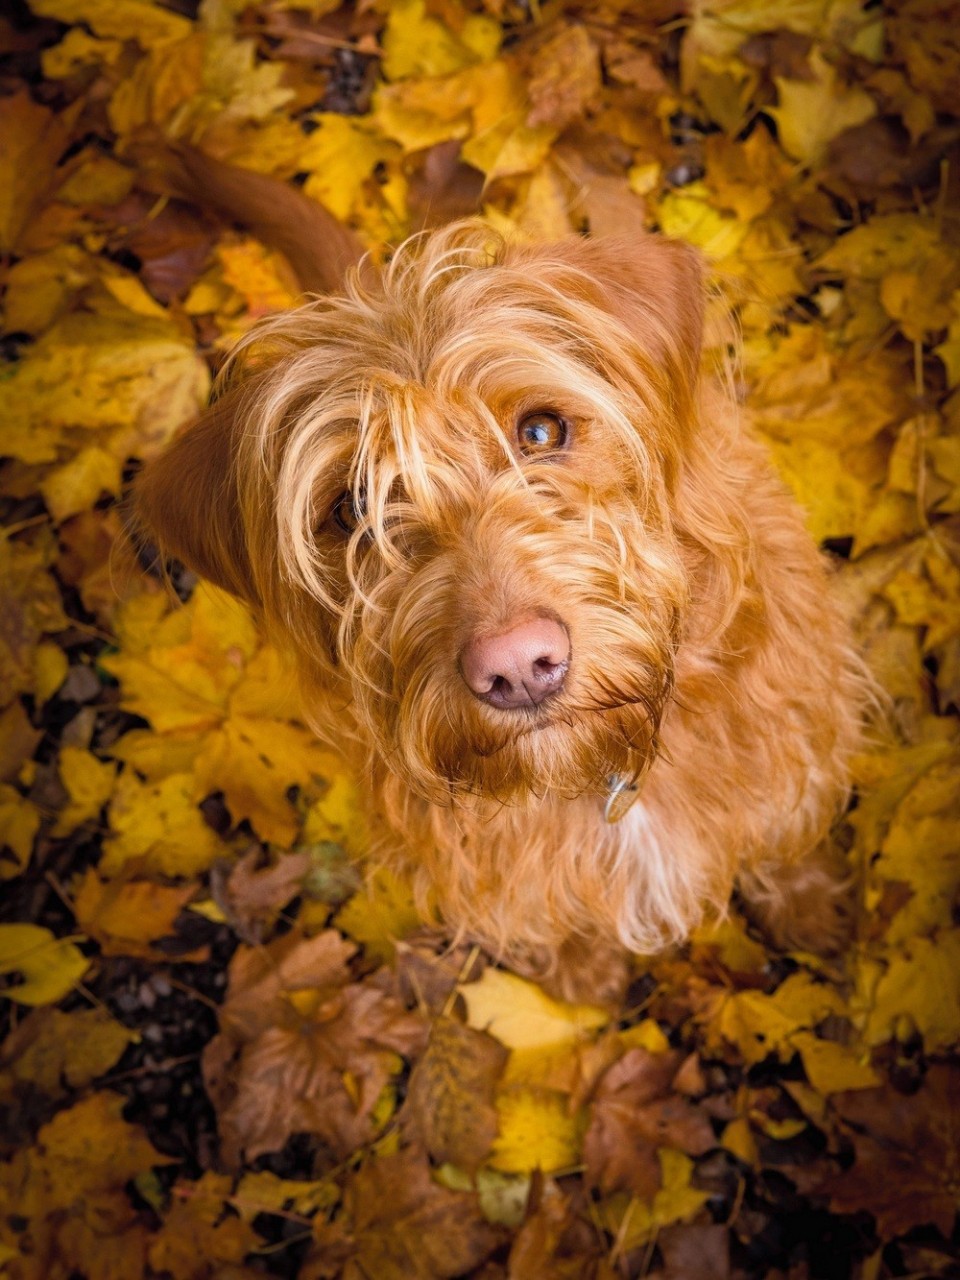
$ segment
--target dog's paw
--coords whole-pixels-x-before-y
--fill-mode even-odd
[[[853,937],[856,918],[856,898],[854,881],[835,857],[823,857],[792,866],[785,866],[764,876],[762,888],[752,877],[744,877],[740,885],[746,914],[757,926],[772,947],[782,951],[806,951],[828,957],[839,955],[847,949]]]
[[[555,998],[572,1003],[584,1003],[615,1009],[622,1005],[631,976],[630,957],[623,948],[598,939],[570,938],[562,943],[548,971],[536,975],[536,980],[547,993]]]

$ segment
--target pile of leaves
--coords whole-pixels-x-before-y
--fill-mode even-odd
[[[960,6],[956,0],[546,0],[28,0],[0,17],[0,248],[2,275],[0,633],[0,1274],[15,1280],[407,1279],[551,1280],[958,1276],[960,1193],[960,816],[957,803],[960,684]],[[201,407],[222,354],[255,319],[296,299],[292,273],[276,251],[165,192],[140,162],[145,138],[185,138],[222,161],[294,182],[377,248],[423,225],[477,210],[516,235],[629,234],[650,225],[701,247],[712,269],[717,344],[732,312],[742,333],[741,379],[748,413],[838,566],[837,579],[888,701],[887,725],[857,762],[858,798],[840,830],[859,895],[855,939],[840,960],[770,954],[735,915],[673,954],[639,960],[624,1008],[566,1006],[470,949],[448,950],[398,882],[378,872],[361,887],[364,793],[302,727],[281,665],[240,605],[179,573],[170,588],[138,563],[124,535],[122,497],[131,473]]]

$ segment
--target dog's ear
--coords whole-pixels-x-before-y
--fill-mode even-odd
[[[629,243],[599,243],[599,256],[605,267],[604,274],[612,304],[631,330],[643,325],[644,333],[662,347],[662,355],[677,361],[692,382],[698,378],[703,340],[704,310],[704,264],[699,252],[684,242],[650,234]],[[653,317],[659,321],[653,333],[649,322]]]
[[[704,275],[701,255],[689,245],[651,233],[643,233],[631,239],[573,239],[542,249],[520,249],[533,267],[538,260],[575,268],[579,278],[573,291],[620,323],[655,363],[681,379],[688,389],[697,382],[702,346],[704,314]]]
[[[676,363],[692,384],[697,379],[702,351],[705,300],[703,259],[695,249],[683,242],[652,234],[646,234],[629,241],[597,241],[592,244],[596,274],[607,292],[610,308],[627,327],[653,348],[651,353],[657,358]]]
[[[132,497],[134,534],[142,540],[154,542],[164,557],[177,559],[209,581],[256,606],[258,600],[242,518],[236,452],[240,416],[246,389],[242,386],[229,389],[173,441],[160,456],[148,463],[134,482]]]

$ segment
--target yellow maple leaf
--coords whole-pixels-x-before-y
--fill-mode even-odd
[[[845,1005],[836,989],[814,981],[808,974],[796,973],[787,978],[771,996],[753,989],[734,993],[724,998],[715,1027],[724,1039],[736,1045],[747,1063],[758,1063],[772,1053],[777,1053],[783,1061],[792,1056],[796,1049],[792,1039],[795,1032],[811,1028],[831,1014],[843,1014]]]
[[[121,1094],[101,1089],[60,1112],[39,1129],[35,1145],[21,1153],[21,1176],[13,1201],[19,1214],[43,1223],[51,1213],[69,1209],[108,1189],[121,1189],[125,1183],[155,1166],[176,1162],[154,1149],[140,1128],[123,1120],[120,1115],[127,1102]]]
[[[139,1035],[113,1019],[105,1008],[98,1007],[65,1013],[58,1009],[45,1007],[33,1012],[22,1022],[15,1042],[7,1046],[4,1068],[0,1073],[0,1096],[9,1104],[14,1104],[18,1092],[26,1085],[52,1098],[58,1098],[68,1090],[82,1088],[114,1066],[128,1045],[139,1040]]]
[[[59,774],[69,797],[67,805],[60,812],[52,834],[56,836],[66,836],[84,822],[97,817],[113,791],[116,767],[112,762],[102,761],[88,751],[66,744],[61,749],[58,761]]]
[[[396,147],[382,137],[369,121],[330,113],[319,113],[313,117],[317,127],[302,144],[302,151],[298,158],[299,167],[310,174],[303,188],[307,194],[320,202],[341,221],[347,221],[353,213],[364,184],[370,180],[376,167],[394,158]]]
[[[91,508],[105,494],[114,496],[119,494],[121,486],[122,460],[97,444],[82,449],[61,466],[51,469],[39,483],[38,487],[51,514],[58,523],[73,515]]]
[[[40,814],[28,798],[20,794],[15,788],[3,783],[0,788],[0,851],[0,880],[8,879],[19,875],[28,865],[32,852],[34,839],[40,826]]]
[[[44,538],[37,545],[0,537],[0,589],[5,625],[0,631],[0,685],[8,698],[22,692],[33,692],[36,680],[35,651],[43,633],[62,631],[68,624],[59,590],[48,570],[53,557],[53,546]]]
[[[899,1020],[905,1018],[922,1033],[927,1052],[931,1053],[954,1046],[960,1039],[960,930],[939,931],[934,937],[918,937],[891,951],[880,961],[867,961],[860,976],[861,988],[859,998],[865,1011],[864,1040],[871,1045],[882,1044],[893,1036]]]
[[[640,1022],[620,1032],[618,1038],[619,1042],[627,1049],[636,1048],[641,1048],[650,1053],[657,1054],[667,1053],[670,1049],[670,1041],[658,1023],[654,1019],[646,1018]]]
[[[569,1004],[552,999],[537,985],[504,970],[487,968],[478,982],[463,984],[458,988],[467,1006],[469,1025],[492,1035],[512,1051],[503,1077],[507,1083],[535,1083],[545,1078],[577,1046],[592,1040],[598,1031],[610,1022],[610,1013],[594,1006]]]
[[[69,668],[68,659],[62,648],[52,641],[41,641],[34,651],[32,664],[34,681],[34,695],[41,704],[47,702],[60,687],[67,675]]]
[[[338,911],[335,922],[339,930],[363,946],[367,955],[381,963],[389,962],[395,953],[396,943],[423,925],[424,919],[414,902],[410,887],[386,868],[375,868],[363,885]]]
[[[929,933],[931,929],[951,926],[960,877],[960,814],[957,803],[957,773],[960,760],[955,756],[926,772],[905,795],[892,819],[880,852],[871,869],[878,877],[909,884],[914,892],[909,901],[900,908],[887,930],[885,939],[889,944],[907,942],[915,935]]]
[[[585,1117],[581,1114],[570,1110],[567,1095],[549,1090],[520,1085],[501,1091],[496,1100],[499,1130],[487,1161],[492,1168],[508,1173],[528,1173],[538,1169],[547,1174],[574,1167],[578,1162]]]
[[[99,36],[138,41],[145,48],[181,38],[191,30],[191,24],[188,19],[151,0],[31,0],[31,10],[39,16],[50,18],[72,26],[85,25]]]
[[[138,597],[119,612],[117,627],[122,646],[119,652],[105,657],[102,665],[121,681],[123,705],[148,719],[158,732],[201,731],[218,726],[226,716],[230,692],[241,680],[245,665],[257,650],[256,627],[247,610],[233,598],[208,584],[201,584],[186,607],[167,613],[168,603],[155,597]]]
[[[176,774],[190,774],[197,754],[203,741],[193,734],[180,735],[161,735],[149,729],[135,729],[122,736],[108,751],[111,756],[128,764],[147,780],[158,781]],[[115,796],[119,792],[127,775],[121,777]]]
[[[301,292],[288,265],[281,255],[266,249],[256,241],[245,239],[238,242],[220,244],[216,253],[222,265],[223,281],[241,295],[247,316],[255,318],[292,307],[297,301]]]
[[[458,28],[456,33],[436,18],[428,15],[425,0],[393,0],[389,8],[387,25],[382,38],[384,75],[390,80],[448,75],[478,61],[489,61],[497,55],[502,35],[500,26],[493,17],[460,10]],[[460,6],[450,6],[450,12],[455,12]]]
[[[664,233],[671,237],[685,240],[701,249],[711,260],[726,259],[736,252],[747,232],[747,224],[740,218],[717,209],[709,191],[702,182],[691,184],[679,191],[668,193],[659,203],[659,218]]]
[[[638,1198],[620,1194],[610,1197],[600,1208],[601,1220],[617,1241],[619,1252],[625,1252],[642,1246],[663,1227],[691,1218],[710,1198],[710,1193],[691,1187],[691,1179],[694,1169],[693,1161],[681,1152],[664,1146],[657,1153],[661,1168],[661,1186],[649,1204]]]
[[[289,847],[300,828],[300,820],[286,794],[291,786],[314,787],[321,783],[331,756],[304,727],[278,720],[254,719],[231,714],[217,729],[209,733],[194,763],[194,795],[198,800],[215,791],[222,791],[234,822],[249,819],[258,833],[266,840],[283,847]]]
[[[932,218],[911,213],[879,214],[838,238],[817,261],[817,265],[829,271],[878,282],[890,273],[919,269],[926,260],[937,256],[939,245],[939,229]]]
[[[836,70],[815,48],[807,59],[813,79],[803,81],[774,76],[779,96],[779,106],[766,108],[776,121],[781,144],[788,154],[808,165],[818,160],[831,140],[849,128],[863,123],[877,113],[877,104],[869,93],[855,85],[846,85],[840,79]]]
[[[206,41],[203,33],[187,27],[186,32],[174,42],[151,45],[130,74],[118,81],[108,105],[108,116],[112,127],[119,136],[129,136],[145,126],[169,127],[174,133],[182,124],[182,118],[201,97]]]
[[[89,255],[76,245],[59,245],[47,252],[26,257],[13,265],[7,273],[3,308],[5,325],[9,330],[37,334],[47,327],[65,310],[76,293],[92,282],[96,275],[96,265]]]
[[[927,652],[960,633],[960,610],[956,607],[960,597],[960,571],[937,546],[930,547],[924,542],[921,546],[923,554],[919,562],[905,566],[884,584],[882,593],[895,608],[898,618],[905,623],[925,628],[924,645]]]
[[[56,938],[50,930],[33,924],[0,924],[0,974],[22,974],[22,981],[16,981],[0,990],[0,995],[25,1005],[41,1005],[55,1003],[64,997],[88,970],[90,962],[70,938]]]
[[[110,38],[98,38],[82,28],[74,26],[68,29],[60,42],[43,50],[41,57],[41,65],[44,77],[50,79],[67,79],[90,66],[114,66],[123,51],[123,44],[121,40]]]
[[[96,940],[106,955],[129,955],[155,958],[156,954],[149,944],[159,939],[173,934],[176,917],[196,891],[195,885],[175,886],[162,885],[149,880],[105,881],[92,868],[85,873],[76,894],[74,908],[78,923]]]
[[[815,1090],[821,1094],[835,1093],[853,1089],[870,1088],[880,1083],[880,1077],[870,1064],[868,1055],[860,1048],[821,1039],[811,1032],[799,1031],[790,1036],[790,1044],[799,1052],[807,1078]]]
[[[11,370],[0,388],[0,407],[6,418],[4,451],[28,463],[54,461],[67,429],[123,428],[114,445],[122,457],[135,450],[149,452],[168,439],[176,428],[196,414],[205,397],[210,380],[203,362],[170,321],[128,314],[125,319],[82,313],[66,315],[52,326]]]
[[[292,1211],[302,1215],[312,1215],[319,1210],[328,1211],[335,1207],[340,1197],[340,1191],[334,1179],[298,1180],[281,1178],[265,1170],[245,1173],[230,1201],[242,1219],[247,1221],[264,1212]]]
[[[135,862],[144,873],[189,877],[204,871],[225,852],[224,845],[203,818],[196,804],[195,783],[191,774],[174,773],[152,782],[141,782],[129,768],[119,777],[109,808],[110,834],[105,837],[99,869],[106,878],[116,876],[128,862]]]

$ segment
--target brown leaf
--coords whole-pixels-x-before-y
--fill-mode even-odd
[[[312,938],[305,938],[295,930],[262,948],[239,948],[230,965],[227,997],[221,1011],[221,1030],[237,1041],[244,1042],[275,1025],[299,1025],[300,1015],[285,996],[292,991],[323,991],[328,988],[338,988],[350,981],[346,964],[357,949],[334,930],[327,930]]]
[[[836,1095],[832,1102],[850,1127],[857,1158],[851,1168],[834,1176],[821,1188],[831,1194],[831,1207],[844,1214],[866,1210],[875,1216],[881,1237],[886,1241],[915,1227],[933,1224],[948,1237],[960,1208],[960,1065],[939,1062],[931,1067],[918,1094],[906,1097],[888,1086]]]
[[[376,977],[378,984],[386,993],[395,995],[409,1005],[414,1004],[423,1011],[436,1014],[445,1010],[454,988],[461,982],[475,982],[481,975],[486,960],[478,950],[465,945],[451,948],[449,941],[440,931],[424,929],[397,942],[393,969],[381,968]]]
[[[243,999],[263,990],[273,1015],[255,1017],[255,998],[239,1020],[228,1006],[223,1013],[224,1032],[210,1043],[204,1053],[204,1079],[218,1115],[225,1163],[232,1167],[259,1154],[281,1148],[293,1132],[318,1134],[342,1157],[373,1137],[377,1129],[371,1113],[396,1066],[394,1054],[412,1055],[421,1048],[427,1032],[424,1021],[372,987],[355,984],[314,989],[302,982],[285,1002],[279,988],[271,997],[269,980],[255,983]],[[336,947],[313,948],[321,966],[316,974],[337,977]],[[288,976],[305,944],[301,942],[285,959]]]
[[[426,1052],[413,1071],[404,1115],[435,1161],[452,1163],[470,1172],[475,1171],[487,1154],[497,1131],[497,1114],[494,1102],[495,1090],[510,1052],[493,1037],[448,1018],[439,1017],[434,1021]]]
[[[136,190],[118,205],[100,211],[100,220],[106,227],[110,236],[109,247],[114,252],[126,251],[135,254],[141,261],[140,275],[153,296],[165,303],[184,295],[202,271],[214,242],[213,222],[179,202],[171,201],[158,210],[156,196]]]
[[[59,116],[34,102],[27,90],[23,90],[4,99],[0,113],[0,252],[7,253],[16,247],[21,233],[37,204],[52,192],[58,177],[56,164],[68,142],[71,124],[78,110],[71,109]]]
[[[547,124],[561,130],[581,117],[600,90],[601,82],[598,52],[584,26],[574,24],[566,27],[534,51],[529,60],[531,76],[528,84],[529,110],[526,122],[530,128]]]
[[[34,729],[20,701],[16,699],[0,713],[0,782],[12,782],[16,777],[24,761],[30,758],[43,735],[42,731]]]
[[[54,1256],[66,1265],[65,1274],[83,1274],[86,1280],[141,1280],[146,1272],[147,1230],[124,1192],[101,1192],[85,1199],[75,1212],[54,1221],[48,1261]],[[62,1274],[51,1269],[46,1274]]]
[[[234,864],[225,877],[215,867],[211,875],[211,895],[242,939],[247,942],[257,942],[282,909],[300,892],[311,865],[309,854],[304,852],[281,854],[273,865],[259,866],[263,856],[261,848],[255,845]]]
[[[594,1273],[592,1264],[599,1245],[596,1233],[575,1213],[573,1205],[553,1179],[541,1179],[539,1175],[534,1178],[526,1219],[515,1236],[509,1255],[507,1273],[508,1280],[583,1280]]]
[[[338,1225],[318,1231],[318,1244],[304,1271],[312,1277],[339,1275],[387,1280],[443,1280],[473,1272],[501,1241],[503,1233],[483,1219],[475,1194],[447,1190],[432,1181],[425,1154],[413,1147],[393,1156],[380,1157],[365,1164],[348,1183],[344,1199],[348,1236]],[[342,1257],[348,1247],[353,1253],[353,1269],[328,1271],[320,1268],[327,1248]]]
[[[657,1055],[638,1048],[629,1051],[602,1078],[590,1111],[590,1123],[584,1139],[584,1156],[588,1179],[604,1191],[626,1190],[650,1200],[660,1186],[660,1165],[656,1154],[659,1147],[670,1146],[697,1156],[717,1144],[707,1117],[675,1093],[675,1081],[684,1057],[678,1053]]]
[[[232,1187],[232,1180],[220,1174],[205,1173],[198,1183],[177,1184],[171,1208],[166,1214],[160,1231],[153,1237],[149,1249],[149,1259],[152,1270],[173,1276],[178,1280],[206,1280],[210,1277],[227,1277],[229,1264],[238,1264],[260,1242],[251,1225],[235,1215],[225,1212],[225,1201]]]
[[[720,1224],[671,1225],[658,1233],[657,1242],[664,1258],[663,1280],[726,1280],[730,1273],[729,1250],[729,1228]]]

